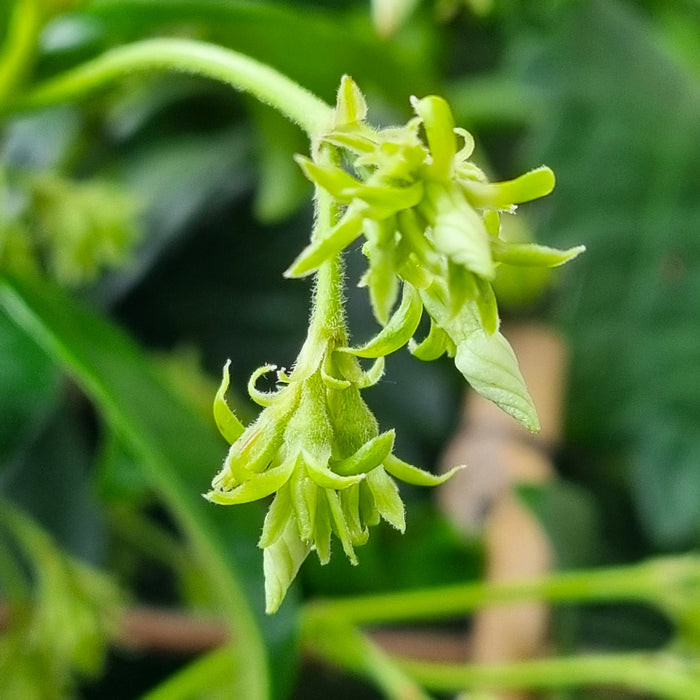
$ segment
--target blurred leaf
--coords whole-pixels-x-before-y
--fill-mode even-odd
[[[244,639],[247,698],[266,698],[268,684],[266,655],[255,618],[240,583],[237,562],[249,560],[255,547],[256,511],[240,508],[234,513],[216,509],[200,498],[215,465],[219,463],[222,455],[221,444],[206,424],[166,389],[129,339],[109,325],[76,306],[60,291],[46,286],[39,288],[28,283],[4,279],[0,288],[0,300],[18,324],[28,333],[58,362],[71,372],[95,401],[105,416],[139,458],[140,464],[187,534],[220,600],[220,612],[239,637]],[[245,567],[246,580],[262,593],[260,565]],[[257,611],[261,610],[258,593]]]
[[[10,453],[37,431],[42,421],[47,415],[57,396],[58,376],[54,366],[27,336],[17,328],[4,313],[0,313],[0,406],[0,472],[6,468]]]
[[[569,330],[574,350],[569,426],[575,440],[609,454],[625,449],[632,459],[631,486],[648,532],[660,545],[677,545],[698,538],[700,519],[700,369],[697,302],[700,296],[700,211],[696,186],[700,179],[700,95],[695,78],[687,74],[655,44],[648,25],[622,3],[598,1],[574,5],[561,25],[540,47],[521,67],[542,90],[545,118],[536,123],[531,150],[555,169],[559,184],[544,211],[548,215],[537,238],[553,244],[585,243],[589,251],[563,276],[560,315]]]

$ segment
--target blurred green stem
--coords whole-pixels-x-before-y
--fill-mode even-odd
[[[306,606],[307,613],[329,615],[357,624],[377,624],[399,621],[403,622],[438,619],[471,612],[476,609],[496,604],[512,603],[530,599],[569,603],[618,601],[643,602],[660,606],[666,611],[678,607],[678,599],[688,582],[700,579],[700,557],[684,556],[659,559],[630,566],[561,573],[540,579],[498,584],[476,583],[377,595],[313,602]]]
[[[674,700],[696,700],[700,686],[700,672],[696,662],[687,662],[676,655],[661,653],[626,653],[541,659],[494,665],[477,665],[425,662],[412,659],[395,659],[396,663],[411,677],[424,686],[434,691],[448,693],[472,688],[525,689],[561,689],[581,686],[604,685],[617,686]]]
[[[41,4],[38,0],[17,0],[11,13],[4,45],[0,54],[0,103],[4,102],[26,75],[36,55],[37,39],[44,20]]]
[[[331,107],[308,91],[268,66],[234,51],[206,43],[187,39],[149,39],[116,48],[37,87],[1,108],[2,113],[38,108],[79,98],[103,87],[116,80],[140,71],[165,70],[183,72],[217,80],[243,91],[270,105],[302,128],[311,137],[317,136],[331,126],[333,111]]]

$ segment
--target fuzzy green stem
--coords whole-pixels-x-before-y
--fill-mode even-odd
[[[26,75],[34,59],[36,52],[36,42],[44,20],[41,5],[37,0],[18,0],[15,4],[9,21],[6,39],[0,55],[0,103],[4,102],[11,93]]]
[[[11,104],[1,107],[6,112],[33,109],[80,98],[116,80],[138,72],[158,70],[170,70],[198,75],[223,82],[248,93],[276,109],[303,129],[312,138],[330,128],[333,112],[331,107],[308,91],[270,67],[234,51],[198,41],[183,39],[149,39],[116,48],[88,62],[37,87]]]
[[[644,602],[660,605],[665,609],[674,602],[685,585],[700,574],[700,559],[694,556],[659,559],[631,566],[562,573],[535,580],[494,584],[479,583],[447,586],[421,590],[312,602],[307,607],[308,613],[337,616],[355,624],[377,624],[399,621],[404,622],[437,619],[468,613],[476,609],[496,604],[513,603],[528,599],[570,603],[615,601]]]
[[[475,688],[522,689],[557,689],[597,685],[620,686],[630,690],[654,694],[660,697],[676,700],[693,700],[698,697],[700,674],[697,662],[687,662],[677,656],[662,652],[613,654],[541,659],[505,664],[487,665],[456,664],[427,662],[410,659],[395,659],[396,663],[410,676],[425,687],[437,692],[452,692]]]

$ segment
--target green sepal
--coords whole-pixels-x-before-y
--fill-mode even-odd
[[[351,176],[340,167],[329,165],[320,166],[306,156],[296,155],[295,159],[308,179],[328,192],[338,201],[345,204],[350,204],[358,189],[363,187],[362,183]]]
[[[461,179],[460,183],[463,191],[469,202],[474,206],[480,208],[494,208],[506,210],[511,209],[513,205],[530,201],[546,196],[555,188],[555,177],[553,171],[545,165],[526,173],[512,180],[495,183],[484,183],[469,179]]]
[[[448,480],[456,473],[464,468],[464,464],[455,467],[446,473],[441,475],[435,475],[412,465],[404,461],[393,455],[389,455],[384,462],[384,468],[390,475],[404,482],[415,486],[428,487],[433,487],[444,483]]]
[[[500,321],[498,313],[497,300],[492,286],[490,282],[475,276],[478,293],[476,294],[475,301],[484,330],[489,334],[495,333],[499,326]]]
[[[379,524],[381,517],[377,508],[374,498],[366,480],[358,486],[359,494],[359,506],[361,521],[367,527],[373,527]]]
[[[203,495],[211,502],[223,505],[232,505],[246,503],[264,498],[279,490],[288,480],[295,466],[295,460],[291,459],[278,466],[257,474],[239,486],[229,491],[217,490],[212,490]]]
[[[372,494],[377,509],[381,517],[402,533],[405,531],[405,509],[396,484],[383,468],[379,467],[367,473],[366,482]]]
[[[346,489],[357,484],[364,479],[364,474],[360,473],[349,475],[342,475],[333,471],[326,466],[319,463],[304,452],[304,464],[306,467],[308,475],[313,482],[318,486],[325,489],[340,490]]]
[[[347,75],[343,75],[338,89],[335,114],[335,126],[338,127],[363,121],[367,113],[367,107],[365,99],[357,84]]]
[[[529,243],[513,243],[497,240],[492,242],[492,252],[495,261],[514,266],[537,267],[552,268],[562,265],[575,258],[585,250],[585,246],[581,245],[564,250],[557,249],[541,245]]]
[[[325,490],[325,493],[330,511],[332,528],[340,540],[345,553],[352,565],[357,565],[358,561],[354,549],[350,533],[343,511],[339,495],[334,490]]]
[[[422,264],[414,252],[411,251],[397,263],[397,271],[400,277],[405,281],[411,284],[417,289],[427,289],[432,283],[434,279],[434,274]],[[397,254],[403,253],[402,248],[405,244],[405,239],[402,238],[397,245]]]
[[[447,281],[449,296],[449,311],[451,315],[455,315],[467,301],[475,297],[478,292],[477,281],[479,278],[463,266],[456,263],[448,259]]]
[[[287,522],[292,513],[291,491],[289,482],[286,482],[277,492],[269,508],[265,517],[261,536],[258,543],[258,547],[263,549],[268,547],[278,540],[282,535]]]
[[[424,340],[417,344],[412,338],[408,345],[409,352],[418,359],[424,361],[432,361],[437,359],[443,355],[448,349],[450,341],[446,332],[437,325],[433,319],[431,319],[430,331]]]
[[[398,226],[401,237],[412,251],[420,262],[431,272],[438,275],[441,271],[441,263],[440,256],[429,239],[425,234],[425,226],[420,223],[414,211],[403,211],[398,214]]]
[[[342,460],[330,464],[331,469],[338,474],[345,476],[357,475],[367,473],[379,466],[390,455],[393,448],[396,432],[392,429],[373,438],[364,444],[352,455]]]
[[[365,358],[375,358],[387,355],[401,348],[408,342],[420,323],[423,306],[419,294],[411,284],[404,282],[402,300],[400,306],[377,336],[361,347],[355,348],[340,348],[339,351]]]
[[[432,161],[428,168],[429,175],[436,180],[447,181],[451,174],[454,157],[457,151],[457,144],[454,130],[455,126],[453,117],[448,103],[442,98],[435,96],[429,96],[419,100],[411,99],[412,105],[417,115],[422,119],[424,126]]]
[[[235,416],[226,402],[225,395],[230,383],[229,368],[231,361],[228,359],[223,369],[222,380],[214,399],[213,408],[213,414],[216,425],[220,433],[229,444],[233,444],[242,434],[245,428],[239,419]]]
[[[393,256],[393,250],[371,245],[368,241],[363,248],[369,260],[369,268],[363,277],[359,285],[368,287],[369,291],[371,307],[376,320],[383,326],[387,325],[390,312],[394,305],[398,294],[399,280],[394,271]]]
[[[311,541],[313,537],[319,492],[317,485],[312,481],[307,472],[303,459],[300,457],[296,469],[290,480],[291,498],[300,536],[303,541]]]
[[[272,545],[264,549],[263,560],[265,586],[266,614],[273,614],[278,610],[301,565],[308,555],[311,546],[301,540],[294,519],[290,518],[280,538]]]
[[[363,220],[358,208],[351,206],[336,225],[332,228],[328,235],[313,241],[303,250],[284,274],[287,277],[303,277],[313,272],[326,260],[337,254],[355,241],[362,233]]]
[[[359,486],[354,488],[343,490],[339,495],[345,519],[350,535],[351,541],[354,547],[365,545],[369,538],[369,531],[367,527],[363,527],[360,515],[360,491]]]
[[[377,145],[370,127],[366,125],[353,124],[353,125],[339,126],[329,133],[324,135],[323,139],[326,143],[353,151],[358,154],[364,154],[368,156],[374,153]],[[356,161],[355,165],[360,165]]]
[[[313,538],[315,548],[320,562],[323,566],[330,561],[331,551],[331,540],[332,530],[331,519],[328,502],[322,492],[317,504],[316,518]]]
[[[362,185],[347,191],[351,196],[365,202],[370,208],[372,218],[381,219],[388,218],[405,209],[409,209],[417,205],[423,199],[423,184],[419,181],[403,187],[394,187],[384,184],[376,185]]]
[[[328,388],[340,391],[347,389],[351,386],[351,382],[346,379],[341,379],[335,375],[339,372],[333,360],[334,354],[333,352],[328,352],[325,356],[320,369],[321,377],[324,383]]]
[[[484,212],[483,218],[485,226],[488,232],[493,238],[497,239],[500,233],[501,225],[501,216],[499,210],[492,209]],[[492,247],[495,242],[496,241],[492,241]],[[493,253],[493,246],[492,251]]]
[[[458,188],[434,185],[430,189],[430,201],[434,209],[432,213],[432,230],[435,247],[455,262],[460,264],[476,274],[487,279],[492,279],[495,275],[495,266],[492,259],[490,237],[485,227],[483,220],[466,200]]]

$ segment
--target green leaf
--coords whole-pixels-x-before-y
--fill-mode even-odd
[[[419,325],[422,314],[422,302],[418,293],[410,283],[404,281],[402,301],[399,307],[379,334],[362,346],[357,348],[341,348],[337,351],[365,358],[375,358],[388,355],[404,346],[409,340]]]
[[[456,473],[464,468],[464,465],[460,465],[453,468],[444,474],[440,475],[436,475],[409,464],[393,455],[389,455],[384,461],[384,467],[390,475],[404,482],[412,485],[428,487],[437,486],[447,481]]]
[[[278,610],[301,565],[308,555],[311,547],[300,539],[295,521],[293,519],[289,519],[281,537],[264,550],[264,572],[265,584],[266,614],[272,614]]]
[[[239,545],[242,552],[254,541],[254,528],[243,512],[221,517],[223,512],[207,505],[199,495],[207,478],[201,464],[216,464],[221,458],[220,442],[204,420],[173,396],[135,346],[125,335],[72,303],[62,291],[45,283],[40,286],[30,282],[3,278],[0,282],[0,301],[12,318],[76,379],[138,457],[149,478],[191,541],[201,566],[220,595],[219,611],[238,637],[245,640],[245,684],[247,697],[263,699],[268,695],[267,659],[260,628],[241,586],[230,544],[232,532],[248,533]]]
[[[343,75],[341,81],[337,96],[335,123],[334,127],[339,127],[363,121],[367,113],[367,106],[363,95],[356,83],[347,75]]]

